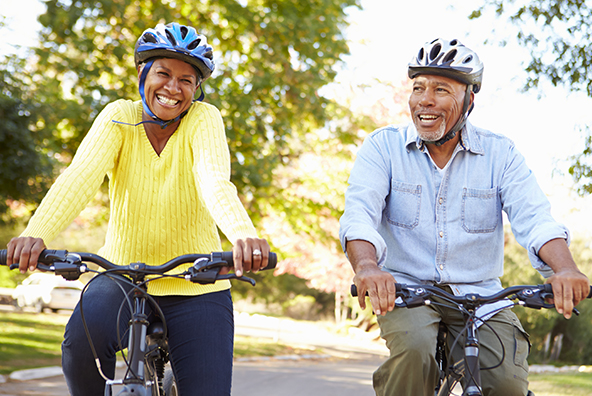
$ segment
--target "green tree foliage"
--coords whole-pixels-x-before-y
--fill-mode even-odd
[[[525,89],[537,88],[542,79],[550,81],[554,86],[563,86],[572,91],[582,91],[592,98],[592,25],[592,2],[584,0],[485,0],[483,5],[469,16],[473,19],[481,17],[483,13],[492,10],[500,17],[509,19],[519,29],[515,40],[530,51],[531,58],[525,68],[527,74]],[[583,152],[572,158],[573,164],[569,171],[578,185],[578,191],[582,194],[592,194],[592,154],[590,125],[586,125],[587,139]]]
[[[564,363],[575,364],[592,364],[592,301],[586,299],[576,307],[581,312],[580,316],[573,315],[570,320],[566,320],[553,309],[534,310],[529,308],[515,307],[514,311],[518,316],[530,338],[532,344],[529,362],[534,363],[544,363],[549,361],[555,338],[558,334],[563,334],[563,343],[558,360]],[[540,274],[534,270],[530,264],[527,253],[515,240],[512,234],[507,233],[506,237],[505,254],[505,271],[502,282],[505,287],[512,285],[525,284],[541,284],[545,281]],[[590,277],[592,276],[592,251],[590,245],[581,240],[572,241],[570,249],[575,260],[581,271]]]
[[[8,205],[9,201],[39,201],[47,189],[52,175],[51,153],[47,149],[45,142],[47,136],[39,119],[46,110],[31,97],[27,85],[29,81],[24,72],[24,61],[15,57],[7,57],[0,62],[0,121],[0,186],[0,224],[10,223],[13,219]]]
[[[140,99],[137,90],[137,75],[133,60],[133,50],[136,39],[144,30],[158,23],[177,22],[194,26],[205,35],[214,48],[216,72],[205,84],[206,101],[215,105],[222,111],[232,157],[232,177],[255,220],[266,211],[264,202],[278,193],[273,188],[273,171],[278,165],[288,163],[306,149],[306,145],[296,146],[291,143],[320,128],[335,115],[334,106],[317,93],[319,89],[333,80],[336,72],[334,67],[348,51],[346,41],[341,32],[346,24],[345,7],[358,6],[359,0],[263,0],[251,1],[225,0],[129,1],[119,0],[66,1],[46,0],[47,10],[39,19],[43,27],[40,47],[36,51],[39,58],[37,71],[39,94],[44,100],[62,104],[51,117],[59,126],[55,136],[73,153],[99,111],[109,102],[118,98]],[[71,111],[73,103],[77,111]]]

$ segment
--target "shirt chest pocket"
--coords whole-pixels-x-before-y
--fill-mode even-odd
[[[499,195],[496,187],[489,189],[476,189],[464,188],[462,200],[462,225],[465,230],[470,233],[488,233],[494,231],[498,223],[501,210],[499,199]]]
[[[411,229],[415,227],[419,224],[420,207],[421,199],[421,185],[417,185],[396,181],[391,181],[391,189],[387,204],[386,213],[387,220],[390,224],[405,228]]]

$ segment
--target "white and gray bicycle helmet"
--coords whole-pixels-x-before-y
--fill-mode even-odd
[[[453,138],[466,124],[467,118],[473,108],[472,104],[469,109],[470,99],[470,92],[478,93],[481,88],[484,66],[475,52],[466,47],[458,39],[448,40],[439,38],[425,44],[419,51],[417,55],[413,57],[408,66],[408,76],[412,79],[422,74],[438,75],[451,78],[467,85],[461,116],[457,122],[445,136],[435,142],[429,142],[437,145],[441,145]]]
[[[409,64],[408,75],[412,79],[421,74],[434,74],[448,77],[472,86],[473,92],[478,93],[481,87],[484,66],[475,52],[466,47],[458,39],[448,40],[439,38],[424,45],[419,51]]]

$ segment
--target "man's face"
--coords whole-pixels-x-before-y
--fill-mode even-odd
[[[181,60],[168,58],[162,58],[154,61],[153,65],[149,71],[145,81],[144,89],[146,101],[149,107],[154,114],[161,119],[166,120],[174,119],[184,111],[189,108],[192,102],[199,83],[195,69],[189,64]],[[141,68],[138,68],[139,74],[141,73]]]
[[[466,89],[466,85],[453,79],[447,77],[434,75],[419,75],[414,79],[412,92],[409,98],[409,105],[412,118],[421,139],[428,142],[435,142],[444,136],[455,124],[461,115],[463,107],[463,103]]]

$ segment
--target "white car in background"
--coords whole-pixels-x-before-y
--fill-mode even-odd
[[[42,312],[46,308],[56,312],[61,309],[65,309],[70,310],[74,309],[80,297],[84,284],[77,280],[73,281],[69,281],[52,273],[33,273],[28,277],[19,285],[15,289],[12,296],[18,309],[22,309],[28,307],[33,307],[36,312]]]

